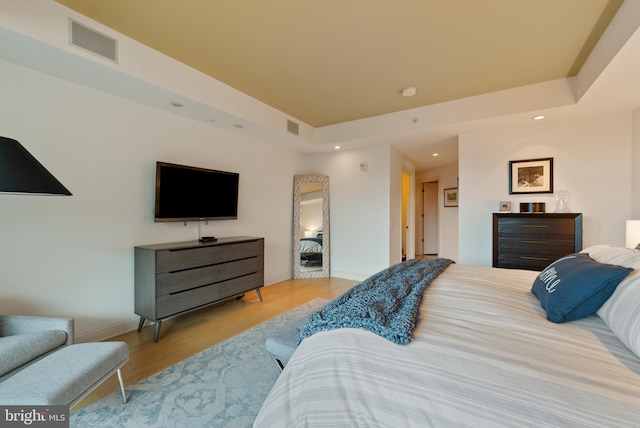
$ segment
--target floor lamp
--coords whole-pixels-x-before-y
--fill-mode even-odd
[[[0,137],[0,192],[28,194],[53,195],[72,195],[70,191],[63,185],[34,157],[17,141],[13,139],[4,137]]]

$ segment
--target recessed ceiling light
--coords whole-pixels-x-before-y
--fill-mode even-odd
[[[545,118],[545,116],[543,115],[536,115],[538,116],[534,116],[533,119],[534,120],[541,120]]]
[[[407,87],[400,90],[401,94],[405,97],[411,97],[415,95],[417,91],[416,87],[410,86],[412,87]]]
[[[433,153],[432,156],[435,157],[439,156],[439,154],[437,153]]]
[[[171,104],[173,107],[180,108],[184,107],[184,105],[178,102],[171,102]]]
[[[342,147],[340,145],[336,145],[335,144],[334,149],[338,150]]]

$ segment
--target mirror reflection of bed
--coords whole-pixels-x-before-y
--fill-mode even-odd
[[[306,271],[318,271],[322,270],[322,232],[309,234],[312,237],[305,238],[301,238],[300,243],[300,262],[301,270]]]
[[[326,278],[330,277],[330,230],[329,207],[329,177],[320,175],[294,175],[293,204],[293,218],[294,222],[293,233],[293,277],[297,279],[305,279]]]
[[[322,229],[323,223],[322,188],[323,184],[319,182],[303,182],[300,186],[300,269],[305,272],[322,271],[323,262],[322,257],[322,247],[323,239]]]

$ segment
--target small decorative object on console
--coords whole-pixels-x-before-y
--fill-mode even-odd
[[[556,203],[556,207],[555,212],[558,213],[565,213],[569,212],[568,206],[567,205],[567,201],[569,197],[569,192],[564,190],[561,190],[556,193],[555,197]]]
[[[523,213],[545,213],[545,203],[543,202],[527,202],[525,203],[520,203],[520,212]]]
[[[499,205],[499,212],[511,213],[511,202],[507,201],[501,201]]]

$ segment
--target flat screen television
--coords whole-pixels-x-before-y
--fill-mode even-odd
[[[235,173],[161,162],[157,162],[156,167],[155,222],[163,222],[237,219],[239,174]]]

